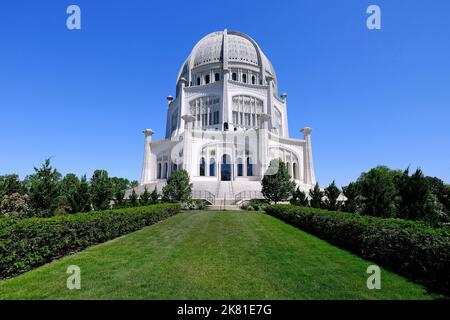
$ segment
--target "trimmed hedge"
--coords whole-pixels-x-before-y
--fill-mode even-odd
[[[180,204],[162,204],[151,206],[109,210],[58,216],[47,218],[31,218],[20,220],[12,224],[4,223],[4,227],[0,229],[0,278],[6,278],[29,270],[57,258],[80,250],[92,245],[97,244],[140,229],[146,226],[159,222],[180,212]]]
[[[438,228],[432,228],[419,222],[396,219],[386,219],[349,213],[328,211],[319,209],[301,207],[290,205],[272,205],[265,209],[266,213],[319,237],[333,244],[346,249],[360,256],[371,260],[394,271],[404,275],[416,281],[423,283],[437,291],[450,294],[450,228],[446,227]]]

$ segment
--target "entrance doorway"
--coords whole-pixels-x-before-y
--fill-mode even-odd
[[[221,180],[224,181],[231,181],[232,173],[232,169],[231,158],[228,154],[224,154],[222,157],[221,172]]]

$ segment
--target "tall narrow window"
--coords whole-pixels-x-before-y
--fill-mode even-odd
[[[210,75],[206,75],[205,78],[205,84],[209,84],[210,82]]]
[[[241,158],[238,158],[237,163],[237,175],[239,176],[243,176],[243,162]]]
[[[219,73],[215,73],[215,81],[219,81],[220,79],[220,74]]]
[[[232,79],[233,81],[237,81],[237,74],[236,73],[232,73]]]
[[[197,77],[197,86],[200,86],[201,82],[201,81],[200,77]]]
[[[215,159],[213,158],[210,159],[209,170],[209,174],[210,176],[214,176],[216,175],[215,172]]]
[[[161,163],[158,163],[157,175],[157,179],[161,179],[161,171],[162,167]]]
[[[163,178],[166,179],[168,178],[168,164],[166,161],[164,164],[164,173]]]
[[[297,163],[294,162],[293,165],[293,178],[296,179],[297,179]]]
[[[248,157],[247,160],[247,176],[253,176],[253,165],[252,161],[250,157]]]
[[[252,78],[252,84],[255,85],[256,84],[256,80],[255,76],[252,76],[251,80]]]
[[[199,170],[200,168],[199,172],[200,170],[200,176],[205,176],[205,159],[203,156],[200,161],[200,165]]]
[[[247,76],[248,75],[244,74],[242,76],[242,81],[245,83],[247,83]]]

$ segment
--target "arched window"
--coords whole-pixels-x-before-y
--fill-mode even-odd
[[[298,179],[297,174],[297,163],[294,162],[293,165],[293,177],[294,179]]]
[[[243,176],[243,162],[241,158],[238,158],[237,161],[237,176]]]
[[[158,163],[157,175],[157,179],[161,179],[161,171],[162,167],[161,163]]]
[[[256,83],[256,79],[255,76],[251,76],[253,77],[251,79],[253,80],[251,80],[253,85],[257,84]]]
[[[201,81],[200,77],[197,77],[197,86],[200,86],[201,82]]]
[[[237,73],[234,73],[233,71],[232,75],[232,79],[233,81],[237,81]]]
[[[220,79],[220,74],[219,73],[215,73],[215,81],[219,81]]]
[[[250,157],[248,157],[247,160],[247,176],[253,176],[253,165],[252,161]]]
[[[209,84],[210,82],[210,75],[206,75],[205,78],[205,84]]]
[[[200,168],[199,166],[200,172],[200,176],[205,176],[205,159],[203,156],[200,161]]]
[[[164,164],[164,171],[163,178],[166,179],[167,179],[168,175],[168,164],[166,161]]]
[[[287,171],[290,176],[291,176],[291,169],[290,171],[291,167],[289,162],[287,162],[286,165]]]
[[[209,168],[209,174],[210,176],[214,176],[216,175],[215,172],[215,159],[213,158],[210,159]]]
[[[244,74],[242,76],[242,81],[245,83],[247,83],[247,76],[248,75]]]

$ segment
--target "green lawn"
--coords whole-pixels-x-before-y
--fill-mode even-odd
[[[252,212],[224,212],[198,211],[184,213],[142,230],[77,253],[0,283],[0,299],[31,299],[429,299],[435,297],[428,294],[424,288],[386,270],[382,270],[381,290],[368,290],[366,286],[366,269],[371,263],[325,242],[265,214]],[[66,289],[66,270],[69,265],[78,265],[81,269],[81,290]]]

